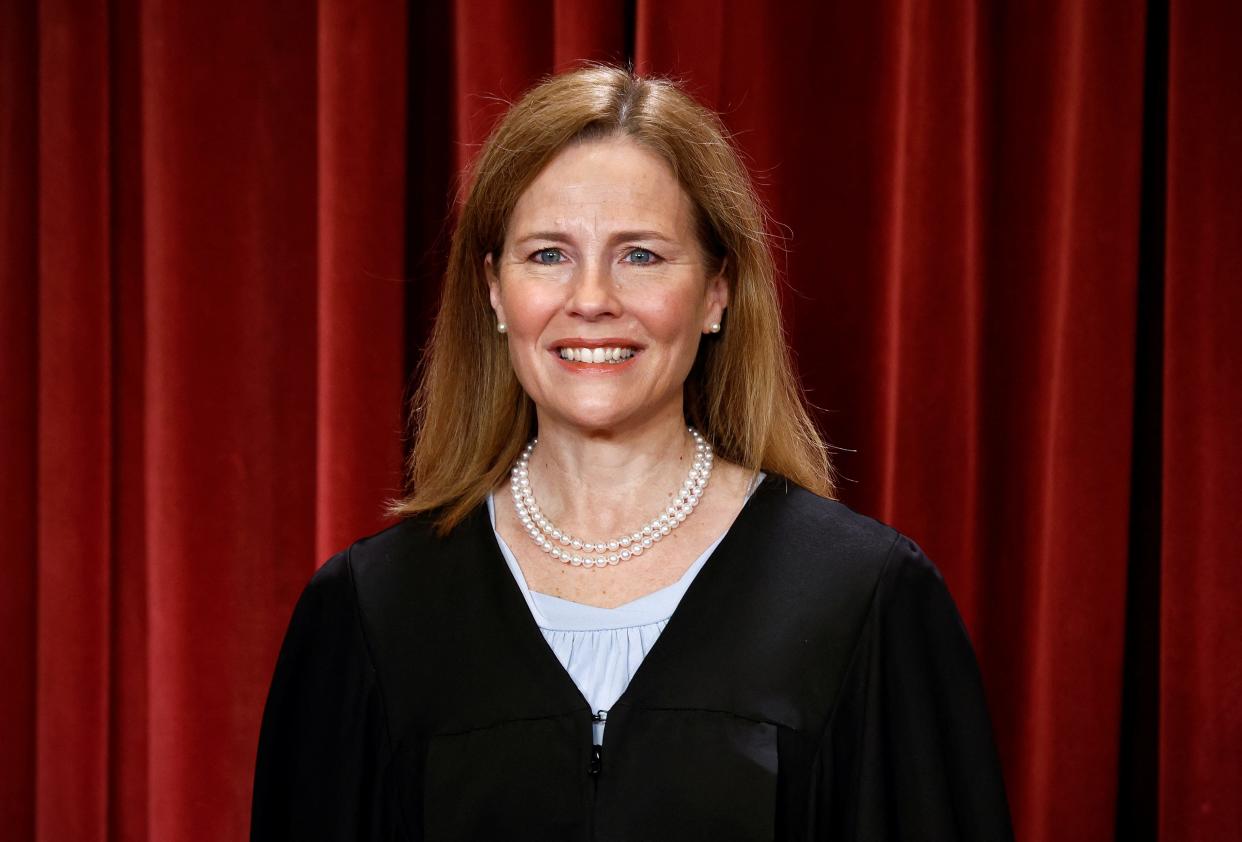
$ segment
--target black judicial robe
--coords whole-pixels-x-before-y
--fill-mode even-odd
[[[311,579],[295,608],[277,664],[262,723],[253,793],[252,840],[332,840],[1010,840],[1006,800],[975,658],[957,611],[937,570],[909,537],[772,474],[758,488],[700,571],[608,718],[602,750],[593,749],[590,706],[545,641],[501,555],[483,505],[444,539],[417,517],[356,543],[328,561]]]

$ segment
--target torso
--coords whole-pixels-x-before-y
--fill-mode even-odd
[[[679,580],[688,568],[731,524],[743,507],[752,475],[739,466],[717,458],[706,490],[694,513],[679,527],[641,556],[601,569],[581,569],[553,559],[534,544],[518,522],[507,482],[495,492],[497,529],[514,554],[531,590],[588,605],[605,608],[616,607],[668,586]],[[650,517],[660,510],[654,505]]]
[[[384,795],[366,802],[331,800],[343,789],[323,786],[312,802],[354,811],[360,826],[395,828],[417,815],[428,838],[511,838],[515,826],[545,840],[701,838],[771,840],[778,827],[782,838],[857,837],[856,813],[836,809],[854,803],[862,770],[905,768],[893,730],[940,750],[945,710],[970,751],[944,761],[971,779],[954,789],[980,800],[944,802],[942,838],[952,838],[954,819],[1005,803],[968,640],[939,574],[917,547],[890,527],[813,494],[772,472],[735,522],[717,547],[626,689],[627,699],[610,707],[599,775],[589,777],[593,731],[587,704],[540,631],[500,552],[483,504],[446,535],[437,534],[430,516],[414,517],[356,543],[321,567],[294,617],[274,710],[307,710],[315,715],[274,717],[285,725],[265,744],[297,747],[308,722],[348,713],[353,726],[333,745],[375,766],[369,791]],[[864,825],[882,828],[894,806],[881,773]],[[689,529],[679,554],[657,555],[670,576],[694,553]],[[947,795],[939,778],[918,791],[910,811]],[[269,769],[268,792],[281,792],[290,768]],[[892,686],[914,686],[914,693],[876,693],[877,674]],[[583,592],[580,597],[613,604],[625,595]],[[281,750],[291,765],[305,762],[304,753]],[[987,839],[1011,838],[998,823]],[[740,505],[745,483],[737,483],[732,507]],[[532,573],[547,569],[523,552]],[[597,573],[634,572],[623,563]],[[343,675],[347,681],[321,682],[324,675]]]

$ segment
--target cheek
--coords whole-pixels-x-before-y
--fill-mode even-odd
[[[652,334],[666,341],[673,341],[680,338],[694,338],[699,332],[701,301],[697,296],[686,294],[666,294],[649,297],[643,305],[644,321]]]
[[[526,286],[520,295],[511,294],[502,297],[502,302],[510,327],[510,331],[526,336],[540,332],[554,313],[558,310],[560,302],[552,290],[543,290],[533,286]]]

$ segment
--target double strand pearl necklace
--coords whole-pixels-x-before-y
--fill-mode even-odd
[[[590,569],[618,563],[640,555],[685,521],[698,505],[711,473],[713,456],[711,447],[694,427],[689,427],[695,446],[695,455],[688,475],[677,498],[665,511],[635,532],[605,541],[584,541],[557,527],[542,513],[529,483],[529,461],[538,439],[534,438],[527,444],[512,470],[512,494],[517,515],[530,538],[545,552],[561,562]]]

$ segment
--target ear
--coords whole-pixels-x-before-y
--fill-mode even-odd
[[[496,316],[498,322],[506,322],[500,300],[500,279],[490,251],[484,258],[484,272],[489,288],[489,299]]]
[[[724,312],[729,303],[729,287],[726,272],[726,264],[722,263],[720,270],[716,275],[709,279],[705,298],[706,304],[706,317],[703,332],[710,332],[710,325],[722,323]]]

